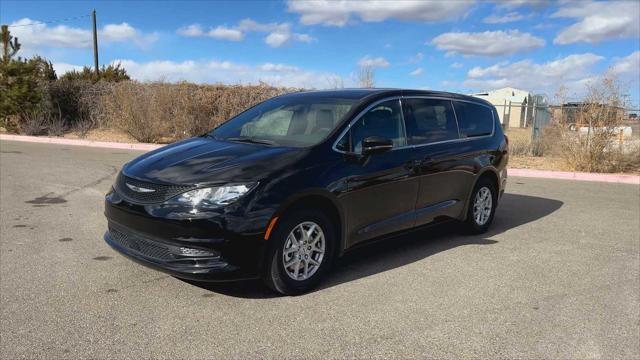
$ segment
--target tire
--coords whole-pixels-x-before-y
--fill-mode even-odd
[[[336,229],[329,219],[323,212],[312,209],[296,209],[285,215],[277,225],[275,231],[269,239],[271,243],[267,255],[266,267],[263,277],[265,284],[272,289],[284,295],[298,295],[307,292],[317,286],[326,272],[331,267],[336,241]],[[305,238],[301,231],[310,232],[312,236]],[[307,241],[305,246],[299,246],[303,241]],[[286,267],[285,263],[294,263]]]
[[[494,182],[487,178],[481,178],[476,184],[469,201],[467,215],[465,222],[465,228],[467,233],[472,234],[481,234],[486,232],[489,228],[493,220],[497,206],[497,189]],[[482,213],[479,212],[482,208]]]

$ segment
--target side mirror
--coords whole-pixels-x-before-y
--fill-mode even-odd
[[[362,144],[362,155],[370,155],[385,152],[392,149],[393,145],[392,140],[383,137],[377,136],[370,136],[363,139]]]

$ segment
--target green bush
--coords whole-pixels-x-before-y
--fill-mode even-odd
[[[0,125],[11,131],[19,131],[25,113],[33,111],[42,111],[45,105],[42,101],[46,98],[46,87],[49,82],[55,79],[55,73],[50,63],[39,57],[35,57],[29,60],[24,60],[20,59],[0,62],[0,106]]]
[[[61,80],[65,80],[76,81],[80,80],[85,81],[94,81],[98,80],[110,82],[116,82],[130,80],[130,78],[126,72],[127,71],[118,64],[103,65],[100,69],[98,78],[96,75],[94,69],[86,66],[80,71],[75,70],[68,72],[61,76]]]

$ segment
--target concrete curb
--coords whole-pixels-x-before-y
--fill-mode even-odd
[[[640,176],[636,175],[620,174],[606,174],[575,172],[552,171],[529,169],[520,169],[508,168],[508,173],[510,176],[568,180],[587,181],[614,183],[620,183],[640,185]],[[82,146],[102,148],[148,151],[156,149],[165,145],[138,143],[122,143],[60,138],[48,137],[27,136],[6,134],[0,134],[0,140],[20,141],[24,142],[45,143],[75,146]]]
[[[28,136],[5,134],[0,134],[0,140],[20,141],[24,142],[43,143],[57,144],[61,145],[80,146],[103,148],[135,150],[148,151],[156,149],[164,145],[141,143],[121,143],[113,142],[95,141],[79,139],[73,139],[49,137]]]
[[[556,179],[599,182],[631,184],[640,185],[640,176],[636,175],[620,174],[605,174],[595,173],[575,172],[553,171],[529,169],[518,169],[508,168],[508,176]]]

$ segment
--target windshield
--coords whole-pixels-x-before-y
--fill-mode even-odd
[[[306,147],[314,145],[325,139],[329,134],[341,121],[356,101],[352,99],[301,97],[295,96],[291,97],[280,97],[268,100],[253,107],[243,112],[221,125],[208,135],[220,140],[248,142],[295,147]]]

